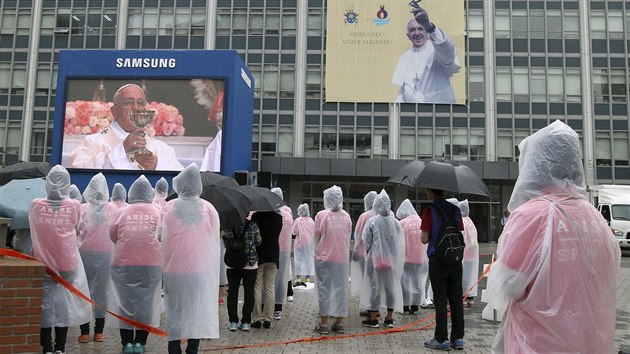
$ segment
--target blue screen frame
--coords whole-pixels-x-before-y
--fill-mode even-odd
[[[69,79],[183,79],[206,78],[224,81],[224,110],[221,159],[221,175],[234,176],[234,172],[240,170],[250,170],[252,161],[252,136],[254,92],[254,78],[236,51],[230,50],[62,50],[59,54],[59,63],[52,142],[52,164],[61,164],[64,132],[65,108]],[[160,177],[165,177],[172,187],[172,179],[179,171],[104,170],[92,169],[69,169],[73,183],[82,191],[96,173],[101,172],[107,177],[110,190],[115,182],[121,182],[127,189],[139,175],[143,174],[154,184]]]

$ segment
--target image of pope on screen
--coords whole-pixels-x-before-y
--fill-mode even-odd
[[[433,103],[454,104],[456,100],[451,81],[453,75],[462,69],[457,56],[456,46],[447,34],[430,21],[428,12],[420,7],[416,1],[409,2],[414,18],[407,23],[406,36],[411,41],[412,47],[401,55],[392,78],[392,83],[400,87],[395,102],[404,103]]]
[[[74,79],[69,81],[69,98],[66,105],[62,154],[62,165],[68,168],[118,170],[180,171],[190,163],[196,163],[202,171],[221,172],[221,150],[224,94],[223,90],[224,80],[200,79],[144,79],[133,82],[113,79],[95,80]],[[110,103],[105,98],[107,90],[115,90]],[[90,87],[99,86],[92,97]],[[151,93],[151,102],[146,98]]]

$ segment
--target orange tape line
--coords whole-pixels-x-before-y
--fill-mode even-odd
[[[48,275],[75,295],[82,299],[103,310],[122,321],[127,323],[137,328],[159,336],[167,336],[167,332],[164,330],[150,326],[145,324],[122,316],[109,310],[93,301],[60,275],[50,268],[46,266],[46,271]],[[0,249],[0,255],[12,256],[12,257],[30,260],[37,260],[37,259],[16,251],[8,249]]]

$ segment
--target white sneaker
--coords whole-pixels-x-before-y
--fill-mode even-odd
[[[280,320],[281,318],[281,311],[275,311],[273,315],[273,319],[276,320]]]
[[[294,301],[294,297],[292,296],[288,296],[287,299],[288,302],[292,302]]]

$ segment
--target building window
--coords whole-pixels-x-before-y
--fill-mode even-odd
[[[483,26],[483,14],[482,10],[473,9],[469,9],[467,16],[467,34],[469,38],[483,38],[484,27]]]
[[[512,16],[511,20],[512,26],[511,28],[512,32],[512,38],[527,38],[528,34],[527,12],[524,10],[512,10]]]
[[[484,73],[484,68],[471,66],[467,72],[469,77],[469,86],[468,99],[471,101],[484,101],[485,96]]]
[[[496,67],[496,97],[497,101],[512,101],[512,79],[511,68],[507,67]]]

